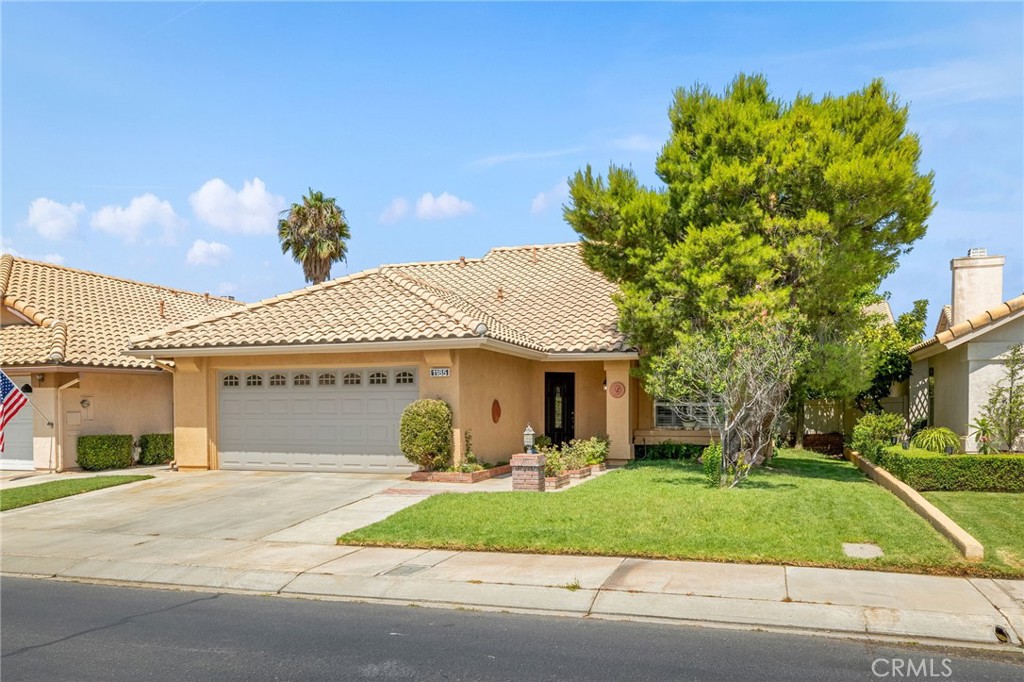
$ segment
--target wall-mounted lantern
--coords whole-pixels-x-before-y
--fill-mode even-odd
[[[83,409],[87,409],[89,408],[91,404],[89,400],[87,399],[83,399],[81,400],[80,401],[80,405]]]
[[[535,452],[534,446],[535,438],[535,432],[529,422],[523,433],[523,439],[524,453],[534,454]]]

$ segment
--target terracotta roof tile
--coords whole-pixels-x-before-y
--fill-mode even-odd
[[[962,338],[1017,312],[1024,310],[1024,295],[1020,295],[991,309],[942,330],[932,337],[910,348],[909,353],[914,353],[935,344],[947,344],[957,339]]]
[[[617,327],[617,310],[611,297],[617,289],[602,276],[590,270],[583,261],[578,243],[493,249],[482,259],[389,265],[303,289],[211,317],[133,339],[135,350],[151,350],[240,346],[322,344],[380,341],[469,338],[481,335],[531,349],[550,352],[593,352],[625,350],[625,342]]]
[[[7,366],[54,364],[118,367],[156,368],[150,361],[125,355],[130,336],[218,311],[239,308],[241,304],[217,297],[182,291],[60,266],[13,257],[9,254],[0,257],[0,302],[30,322],[0,327],[0,364]]]

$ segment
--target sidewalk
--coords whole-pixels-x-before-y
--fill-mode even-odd
[[[322,598],[550,614],[581,617],[643,620],[801,632],[860,638],[978,646],[1020,647],[1024,628],[1024,581],[955,578],[832,569],[587,557],[348,547],[294,542],[194,538],[18,528],[4,528],[1,570],[4,575]]]

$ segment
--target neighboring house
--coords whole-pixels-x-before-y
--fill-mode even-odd
[[[125,355],[129,336],[241,306],[232,301],[9,256],[0,256],[0,366],[24,391],[34,407],[25,406],[8,425],[0,468],[61,470],[76,467],[76,436],[90,434],[118,434],[170,433],[173,427],[172,376],[147,356]]]
[[[944,307],[934,336],[911,348],[913,374],[909,382],[911,423],[926,420],[929,425],[948,427],[960,435],[966,452],[976,452],[978,448],[969,425],[976,420],[988,399],[992,386],[1005,375],[1003,365],[1009,348],[1014,344],[1024,342],[1024,295],[1002,302],[1004,256],[988,256],[984,249],[971,249],[967,257],[952,259],[952,303]]]
[[[176,326],[132,339],[130,354],[174,362],[176,460],[181,469],[225,468],[336,471],[398,471],[410,468],[398,447],[399,419],[404,406],[418,398],[443,398],[453,410],[456,456],[460,458],[465,435],[471,431],[473,453],[486,461],[506,460],[521,449],[527,424],[558,441],[607,434],[611,439],[610,462],[623,463],[632,458],[634,439],[709,440],[696,405],[692,420],[680,421],[673,409],[655,404],[630,374],[638,358],[618,330],[613,284],[584,264],[578,243],[494,249],[481,259],[383,266],[285,294],[201,321]]]

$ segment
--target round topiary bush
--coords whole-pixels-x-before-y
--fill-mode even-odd
[[[450,407],[443,400],[429,399],[421,399],[410,403],[403,411],[400,423],[400,449],[408,460],[426,470],[436,470],[449,466],[452,449],[452,415]]]

